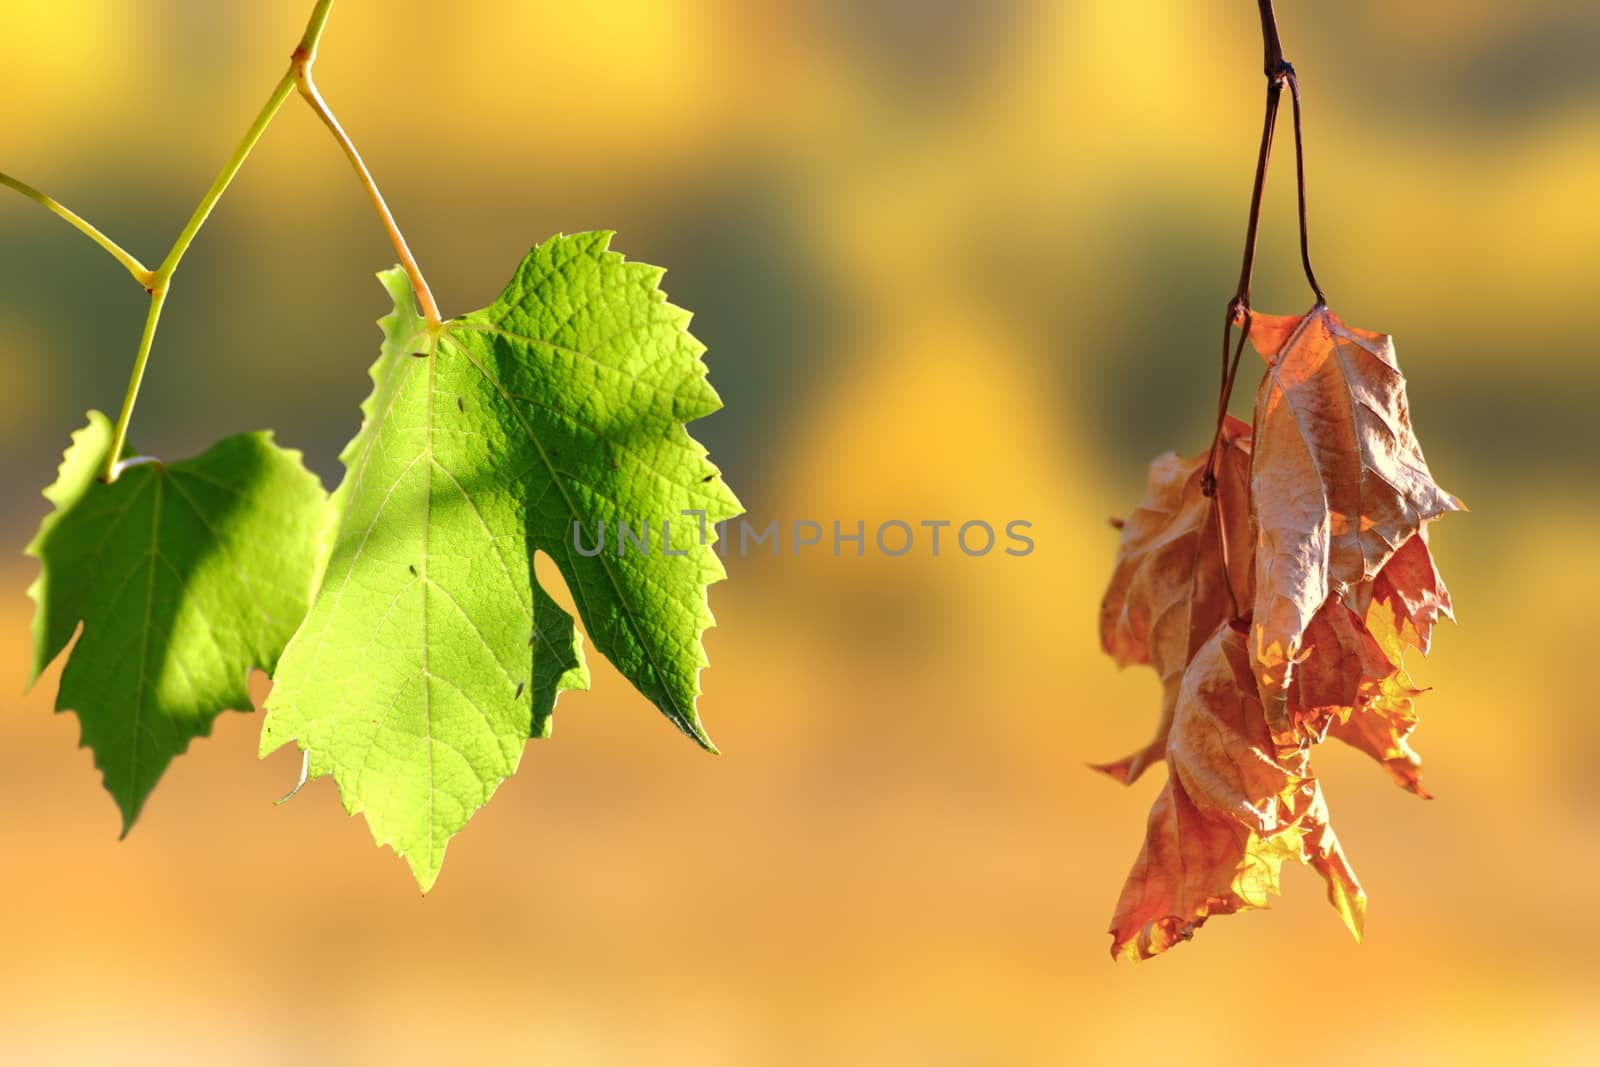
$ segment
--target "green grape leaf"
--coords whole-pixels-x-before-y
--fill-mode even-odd
[[[339,520],[325,574],[305,624],[286,650],[268,702],[260,752],[297,740],[313,777],[332,772],[348,812],[364,812],[376,842],[404,856],[424,892],[436,881],[448,841],[516,768],[529,737],[546,736],[557,695],[589,684],[573,619],[539,586],[532,564],[537,551],[554,561],[570,590],[590,639],[632,684],[684,732],[714,752],[697,714],[703,631],[712,624],[706,588],[725,576],[714,546],[714,524],[739,514],[739,504],[684,425],[720,407],[684,311],[667,302],[657,283],[664,272],[609,251],[610,233],[554,237],[531,251],[494,305],[431,329],[419,315],[405,275],[398,268],[380,274],[396,309],[379,322],[385,335],[361,429],[342,455],[347,473],[333,500]]]
[[[55,708],[78,713],[84,745],[92,749],[105,786],[121,809],[125,836],[166,766],[198,736],[206,736],[223,709],[255,710],[245,685],[251,667],[270,671],[306,612],[312,591],[327,499],[319,480],[302,466],[299,453],[277,447],[267,432],[226,437],[196,458],[168,465],[146,460],[128,461],[110,485],[98,479],[112,442],[112,426],[97,410],[65,451],[57,481],[43,493],[55,505],[26,551],[42,563],[29,594],[37,604],[33,624],[33,681],[61,653],[81,621],[82,629],[61,676]]]

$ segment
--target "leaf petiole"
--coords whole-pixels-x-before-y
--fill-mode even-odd
[[[430,329],[442,324],[442,317],[434,297],[394,217],[365,162],[316,87],[312,70],[315,58],[315,46],[303,46],[295,52],[293,72],[301,95],[329,130],[350,162],[382,222],[393,247],[417,297],[420,312]]]
[[[99,479],[108,483],[114,482],[125,466],[121,457],[126,447],[127,429],[150,355],[168,289],[163,284],[151,289],[151,301],[135,358],[130,380],[119,415],[113,430],[112,443]]]
[[[155,274],[140,261],[97,228],[58,201],[37,189],[0,171],[0,185],[8,187],[39,204],[71,225],[93,241],[125,267],[135,280],[143,287],[149,288],[153,285]]]
[[[1244,344],[1249,332],[1252,315],[1250,298],[1263,194],[1282,90],[1287,86],[1291,95],[1295,146],[1300,252],[1305,277],[1315,296],[1318,308],[1326,305],[1325,295],[1313,272],[1309,247],[1300,89],[1294,67],[1285,57],[1272,0],[1257,0],[1263,41],[1263,70],[1267,80],[1264,121],[1252,189],[1241,271],[1236,291],[1226,308],[1221,356],[1221,376],[1216,427],[1202,483],[1209,497],[1215,488],[1215,467],[1224,424]],[[1232,340],[1232,329],[1237,325],[1242,329],[1236,346]]]

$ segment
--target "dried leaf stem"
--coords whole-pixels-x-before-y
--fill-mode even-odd
[[[1302,125],[1302,103],[1296,72],[1285,56],[1271,0],[1257,0],[1263,39],[1263,69],[1267,82],[1263,125],[1251,195],[1244,248],[1238,285],[1225,310],[1216,427],[1203,483],[1207,495],[1215,494],[1215,467],[1223,426],[1252,318],[1250,299],[1262,201],[1282,90],[1287,86],[1291,96],[1295,148],[1300,252],[1303,270],[1318,307],[1327,305],[1325,295],[1314,273],[1309,250],[1308,223]],[[1236,342],[1232,334],[1236,325],[1240,331]]]

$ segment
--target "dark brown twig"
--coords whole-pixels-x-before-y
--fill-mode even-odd
[[[1298,203],[1298,215],[1301,259],[1306,278],[1316,297],[1317,307],[1327,306],[1325,295],[1314,273],[1309,250],[1305,171],[1302,128],[1302,109],[1301,96],[1297,78],[1291,66],[1287,77],[1291,95],[1295,145]]]
[[[1283,83],[1269,73],[1266,95],[1265,115],[1251,197],[1246,236],[1239,281],[1228,309],[1229,322],[1234,321],[1240,309],[1249,307],[1260,215],[1266,177],[1271,155],[1277,114]],[[1271,0],[1261,0],[1265,5]]]
[[[1253,184],[1239,282],[1226,308],[1221,355],[1221,378],[1215,431],[1203,478],[1203,488],[1208,497],[1216,494],[1216,465],[1227,411],[1252,318],[1250,299],[1262,201],[1282,90],[1287,86],[1291,96],[1294,128],[1301,262],[1318,307],[1326,305],[1326,298],[1315,276],[1310,259],[1306,200],[1301,98],[1295,70],[1285,57],[1271,0],[1257,0],[1263,39],[1263,69],[1267,80],[1264,119]],[[1237,324],[1241,332],[1235,344],[1232,331]]]

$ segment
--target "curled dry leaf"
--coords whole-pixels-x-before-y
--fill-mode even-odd
[[[1164,758],[1180,682],[1191,657],[1216,629],[1235,614],[1234,597],[1242,608],[1251,602],[1251,533],[1249,511],[1250,426],[1230,415],[1224,424],[1218,458],[1216,497],[1206,497],[1201,486],[1207,454],[1186,458],[1168,452],[1150,464],[1145,498],[1123,522],[1114,572],[1100,608],[1101,646],[1122,666],[1145,663],[1153,667],[1163,684],[1161,719],[1154,739],[1144,748],[1116,762],[1094,767],[1127,784],[1137,779],[1149,765]],[[1225,558],[1231,578],[1223,576]]]
[[[1303,658],[1290,683],[1288,703],[1291,719],[1314,739],[1320,739],[1332,717],[1340,711],[1358,705],[1365,687],[1374,679],[1386,677],[1395,667],[1366,628],[1363,618],[1342,601],[1330,598],[1313,617],[1305,630]]]
[[[1154,761],[1166,758],[1169,776],[1150,813],[1144,845],[1122,891],[1112,923],[1114,957],[1145,959],[1187,939],[1211,916],[1265,905],[1286,860],[1307,863],[1323,876],[1330,900],[1359,939],[1366,901],[1329,824],[1327,805],[1309,765],[1310,747],[1331,735],[1370,755],[1406,788],[1422,796],[1420,758],[1410,746],[1418,690],[1404,668],[1407,650],[1427,651],[1438,617],[1451,617],[1451,600],[1428,549],[1427,524],[1461,504],[1433,481],[1410,426],[1405,390],[1388,337],[1350,329],[1321,307],[1302,317],[1254,316],[1249,335],[1269,365],[1256,399],[1254,431],[1230,417],[1220,432],[1215,502],[1202,493],[1203,460],[1165,455],[1152,464],[1145,500],[1123,526],[1115,570],[1101,610],[1101,644],[1120,664],[1149,663],[1163,681],[1162,721],[1154,741],[1131,757],[1097,768],[1128,783]]]
[[[1328,733],[1373,758],[1385,768],[1398,785],[1423,798],[1432,796],[1421,786],[1421,757],[1408,743],[1417,723],[1413,700],[1424,691],[1413,687],[1402,669],[1397,671],[1376,684],[1373,696],[1358,706],[1347,709],[1330,723]]]
[[[1454,618],[1450,595],[1435,566],[1427,542],[1427,528],[1425,524],[1417,534],[1405,542],[1378,574],[1372,589],[1372,599],[1387,603],[1394,613],[1397,647],[1414,647],[1426,655],[1430,646],[1432,629],[1439,617]]]
[[[1426,799],[1429,795],[1420,782],[1421,759],[1408,741],[1418,722],[1414,702],[1423,691],[1413,684],[1404,666],[1404,652],[1410,647],[1426,652],[1434,623],[1440,614],[1450,617],[1450,597],[1431,560],[1424,529],[1403,544],[1371,585],[1362,628],[1367,643],[1365,665],[1355,705],[1342,710],[1328,725],[1328,733],[1376,759],[1402,787]],[[1307,665],[1319,657],[1314,647]],[[1380,654],[1375,658],[1370,655],[1373,648]]]
[[[1315,742],[1331,735],[1367,754],[1385,767],[1400,785],[1421,796],[1429,796],[1420,785],[1420,758],[1408,743],[1417,722],[1413,701],[1422,691],[1413,685],[1403,665],[1403,643],[1399,635],[1399,618],[1387,600],[1372,597],[1364,618],[1339,599],[1328,600],[1306,629],[1304,656],[1289,686],[1288,718],[1302,735]]]
[[[1287,746],[1275,744],[1260,701],[1244,629],[1225,621],[1195,654],[1181,680],[1167,752],[1169,776],[1150,813],[1145,842],[1124,887],[1112,921],[1112,955],[1117,958],[1148,959],[1189,938],[1212,915],[1265,906],[1268,894],[1278,892],[1282,864],[1289,859],[1312,865],[1327,882],[1329,898],[1355,936],[1360,938],[1366,899],[1328,822],[1327,809],[1319,785],[1309,768],[1309,741]]]
[[[1269,366],[1256,395],[1254,450],[1251,491],[1257,522],[1252,652],[1267,720],[1281,741],[1295,735],[1288,711],[1289,686],[1312,620],[1330,595],[1353,604],[1400,548],[1421,531],[1424,523],[1462,505],[1433,481],[1411,426],[1404,379],[1399,372],[1390,336],[1348,328],[1331,311],[1319,306],[1302,317],[1253,316],[1249,336]],[[1431,626],[1427,604],[1419,602],[1416,625]],[[1408,574],[1406,588],[1416,593],[1426,585]]]

